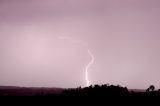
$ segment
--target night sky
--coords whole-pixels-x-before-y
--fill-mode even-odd
[[[0,85],[36,87],[67,87],[67,88],[80,86],[84,87],[87,83],[86,78],[86,69],[88,65],[87,77],[89,81],[89,84],[104,84],[106,83],[125,86],[129,88],[139,88],[143,89],[152,84],[157,88],[160,88],[160,0],[0,0]]]

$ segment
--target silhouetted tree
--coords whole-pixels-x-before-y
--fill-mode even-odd
[[[151,90],[148,88],[147,87],[146,92],[149,92]]]
[[[99,89],[100,87],[100,86],[96,84],[97,85],[94,85],[95,90],[96,89]]]
[[[152,91],[156,90],[155,89],[155,86],[154,85],[150,85],[148,89],[146,90],[147,92]]]
[[[91,85],[87,88],[92,88],[94,86]]]
[[[154,91],[155,90],[155,86],[153,85],[151,85],[150,88],[151,91]]]

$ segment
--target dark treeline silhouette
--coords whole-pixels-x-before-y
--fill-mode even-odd
[[[2,101],[6,101],[3,103],[12,103],[16,101],[16,103],[22,101],[24,101],[24,103],[28,103],[28,101],[39,103],[41,103],[41,102],[45,104],[47,103],[51,103],[54,105],[53,106],[57,104],[57,106],[59,106],[61,104],[66,105],[72,103],[75,105],[86,105],[87,102],[89,105],[93,104],[98,103],[98,106],[100,105],[107,104],[107,105],[111,104],[111,106],[113,105],[117,105],[119,106],[121,104],[124,106],[124,104],[131,105],[134,103],[136,103],[142,102],[143,104],[146,103],[148,104],[148,102],[152,103],[159,103],[160,93],[160,88],[159,90],[155,90],[155,88],[153,85],[149,86],[146,90],[128,89],[126,88],[128,87],[124,87],[117,85],[113,85],[106,84],[102,85],[90,85],[92,86],[81,88],[83,87],[74,88],[70,89],[52,88],[34,88],[14,87],[0,87],[0,100]],[[8,100],[10,100],[13,102],[8,102]],[[129,104],[126,102],[130,102]],[[135,104],[135,106],[138,105],[136,104]]]
[[[83,97],[90,96],[125,96],[129,95],[129,92],[127,88],[126,87],[122,87],[118,85],[117,86],[105,84],[106,85],[96,85],[92,86],[92,85],[88,87],[82,88],[81,87],[74,89],[69,89],[65,90],[60,94],[63,96],[74,96],[78,97],[83,96]]]
[[[90,97],[125,97],[160,97],[160,89],[156,91],[154,85],[150,85],[149,88],[143,91],[128,90],[127,87],[123,87],[118,85],[114,85],[104,84],[102,85],[92,85],[88,87],[81,88],[81,87],[71,89],[67,89],[49,88],[32,88],[14,87],[0,87],[0,97],[18,96],[24,96],[41,97],[54,97],[58,98],[60,97],[64,98],[71,97],[83,97],[81,98]]]
[[[136,92],[132,90],[128,90],[127,87],[122,87],[118,85],[117,86],[113,85],[106,84],[102,85],[96,85],[83,88],[80,87],[75,89],[70,89],[64,90],[61,94],[61,96],[68,97],[160,97],[160,88],[159,90],[155,90],[155,89],[154,85],[149,86],[149,88],[145,91],[146,90],[142,91],[136,91]]]
[[[14,102],[17,101],[19,104],[19,101],[25,101],[24,103],[28,103],[26,101],[36,102],[37,103],[44,102],[45,104],[50,102],[54,104],[53,105],[57,104],[58,105],[63,104],[72,103],[75,105],[80,104],[85,105],[83,104],[90,103],[88,104],[94,103],[92,104],[97,103],[100,105],[100,103],[105,104],[114,104],[118,105],[122,103],[123,105],[124,103],[128,106],[127,102],[135,103],[136,102],[148,103],[149,102],[154,103],[159,103],[160,93],[160,88],[159,90],[155,90],[155,87],[152,85],[147,88],[149,89],[143,90],[135,90],[127,89],[127,87],[123,87],[118,85],[112,85],[106,84],[102,85],[92,85],[88,87],[83,87],[85,88],[80,87],[71,89],[48,88],[33,88],[13,87],[0,87],[0,100],[2,101],[6,101],[5,104],[8,103],[13,103],[7,101],[10,100]],[[74,104],[75,101],[76,104]]]

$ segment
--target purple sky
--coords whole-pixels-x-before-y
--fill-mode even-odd
[[[92,53],[95,59],[93,63],[88,70],[88,78],[91,84],[105,84],[103,83],[117,84],[131,88],[146,88],[152,84],[159,88],[160,88],[160,0],[13,0],[0,0],[0,85],[28,86],[59,87],[71,87],[84,86],[86,85],[85,74],[85,69],[91,60],[91,58],[87,51],[89,49]],[[64,39],[59,39],[59,37],[67,37]],[[87,45],[87,48],[83,45]]]

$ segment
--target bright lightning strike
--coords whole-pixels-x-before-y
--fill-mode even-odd
[[[87,65],[85,69],[85,76],[86,86],[89,86],[90,84],[89,78],[88,77],[88,73],[89,69],[94,62],[95,59],[93,54],[91,52],[87,45],[83,42],[78,40],[70,39],[72,38],[68,37],[64,36],[66,37],[58,36],[59,39],[65,39],[70,41],[74,43],[79,43],[80,44],[87,49],[87,51],[91,58],[91,60]]]
[[[94,57],[92,53],[91,53],[89,49],[88,48],[88,53],[91,57],[91,61],[89,63],[86,67],[85,75],[86,85],[87,86],[91,85],[90,84],[90,82],[88,76],[88,71],[89,67],[93,64],[94,61]]]

